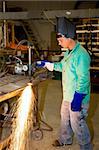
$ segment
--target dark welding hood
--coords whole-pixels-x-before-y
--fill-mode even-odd
[[[65,17],[57,17],[56,30],[57,33],[61,33],[63,35],[67,38],[70,38],[75,39],[76,35],[76,28],[75,24]]]

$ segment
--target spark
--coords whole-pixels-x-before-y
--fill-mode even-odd
[[[32,87],[33,86],[29,85],[23,90],[21,97],[19,98],[19,102],[17,110],[15,116],[15,121],[13,121],[12,127],[13,131],[12,129],[12,136],[13,134],[9,150],[23,150],[25,149],[25,145],[28,137],[29,129],[31,128],[31,124],[33,127],[33,107],[35,99],[34,93],[33,92]]]

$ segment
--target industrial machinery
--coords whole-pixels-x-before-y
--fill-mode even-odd
[[[12,59],[15,58],[14,71],[13,69],[14,73],[19,74],[23,74],[28,71],[28,65],[24,65],[21,59],[16,56],[12,56]],[[11,59],[11,56],[10,57]]]

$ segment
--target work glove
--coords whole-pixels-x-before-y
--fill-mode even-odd
[[[40,60],[42,61],[37,61],[36,64],[37,67],[44,67],[46,62],[49,62],[46,60]]]
[[[81,111],[81,109],[82,101],[86,94],[79,93],[75,92],[74,97],[71,103],[71,110],[74,111]]]
[[[37,64],[38,67],[42,67],[46,68],[50,71],[53,71],[54,65],[54,63],[52,63],[46,60],[42,60],[44,61],[38,61]]]
[[[49,71],[53,71],[54,67],[54,63],[48,62],[46,62],[44,67],[46,67]]]

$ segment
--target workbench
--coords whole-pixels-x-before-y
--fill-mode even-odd
[[[9,99],[11,103],[12,102],[11,99],[15,97],[20,94],[21,94],[21,93],[27,85],[27,84],[29,81],[29,76],[21,75],[6,74],[6,75],[0,78],[0,138],[1,140],[4,136],[6,138],[5,134],[6,135],[9,135],[10,129],[11,128],[6,127],[5,130],[2,126],[3,122],[2,124],[2,113],[3,113],[1,108],[3,103],[9,102],[8,101]],[[10,140],[3,140],[5,141],[0,140],[0,150],[4,147],[3,146],[7,145],[7,141],[8,141]],[[8,137],[7,139],[9,139]],[[6,143],[4,142],[6,141]]]
[[[20,94],[28,84],[30,82],[30,78],[29,76],[21,75],[14,75],[8,74],[4,76],[5,77],[0,78],[0,104],[4,102],[5,100],[5,103],[8,99],[10,101],[8,102],[12,102],[11,100],[12,98],[18,96],[16,95],[20,95]],[[39,83],[46,80],[46,78],[40,78],[42,77],[38,75],[43,72],[46,75],[43,75],[43,77],[47,76],[46,71],[39,71],[41,72],[36,72],[34,76],[36,77],[34,78],[35,77],[31,77],[31,81],[33,86],[33,92],[34,92],[37,104],[38,106],[38,87]],[[0,143],[0,150],[4,148],[6,147],[4,146],[7,146],[9,142],[11,137],[9,136],[5,137],[5,135],[10,135],[11,131],[12,130],[8,126],[6,129],[4,127],[2,132],[1,130],[2,133],[3,133],[2,136]],[[38,135],[38,131],[39,131],[40,137],[41,139],[42,134],[42,130],[41,132],[40,126],[38,129],[34,131],[33,136],[37,137],[36,136],[36,131]],[[51,127],[46,123],[44,121],[40,120],[43,124],[47,126],[47,128],[45,128],[45,130],[52,131],[52,127]],[[39,120],[38,120],[37,116],[35,116],[37,120],[36,119],[37,123],[39,123]],[[1,129],[2,129],[2,123],[1,125]]]
[[[41,81],[46,80],[42,78],[35,78],[31,77],[31,79],[29,76],[23,75],[17,75],[7,74],[7,75],[1,78],[0,79],[0,102],[2,102],[16,96],[22,91],[23,91],[23,89],[27,86],[29,82],[32,82],[33,86],[34,87],[38,85]]]
[[[29,77],[24,75],[15,75],[7,74],[7,75],[1,78],[0,79],[0,102],[1,102],[16,96],[18,94],[23,90],[29,81]]]

